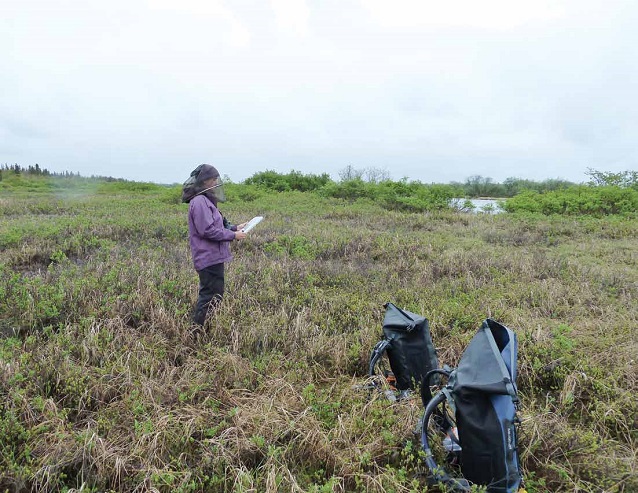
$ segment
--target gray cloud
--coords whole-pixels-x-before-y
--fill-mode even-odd
[[[330,172],[335,178],[346,165],[387,167],[393,178],[459,182],[477,173],[500,181],[510,176],[583,180],[588,166],[607,171],[636,168],[635,133],[638,104],[634,96],[638,67],[633,54],[638,6],[629,1],[608,2],[586,0],[530,3],[521,12],[503,8],[485,16],[467,4],[456,17],[440,2],[400,0],[389,13],[384,2],[329,1],[292,8],[285,2],[59,2],[24,0],[9,7],[0,23],[0,63],[4,66],[0,92],[0,162],[38,163],[48,168],[145,180],[149,166],[156,170],[155,181],[180,183],[196,163],[212,162],[237,181],[261,170]],[[496,0],[484,2],[483,9],[488,13],[503,3]]]

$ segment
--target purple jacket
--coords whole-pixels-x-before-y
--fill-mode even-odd
[[[189,239],[194,266],[197,271],[207,267],[229,261],[233,259],[229,246],[229,242],[234,240],[235,234],[232,230],[225,228],[223,217],[212,201],[202,195],[197,195],[190,201],[188,218],[189,226]]]

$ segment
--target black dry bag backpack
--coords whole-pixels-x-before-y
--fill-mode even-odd
[[[433,345],[430,333],[428,320],[424,317],[399,308],[390,302],[384,305],[386,310],[382,328],[383,332],[383,339],[375,345],[370,358],[369,369],[369,376],[375,376],[375,369],[383,354],[387,353],[391,370],[396,380],[396,388],[401,391],[413,389],[420,384],[427,373],[438,366],[436,351]]]
[[[422,424],[422,444],[426,457],[426,464],[435,481],[445,483],[451,491],[470,491],[470,483],[486,486],[489,493],[516,493],[522,481],[517,450],[517,415],[518,401],[516,385],[517,339],[513,331],[493,320],[487,318],[464,352],[456,369],[435,370],[426,375],[421,387],[421,394],[425,408]],[[431,448],[428,428],[431,417],[436,431],[445,436],[444,447],[449,451],[454,450],[460,457],[460,467],[464,479],[454,479],[436,464]],[[431,376],[442,374],[448,377],[447,385],[432,397],[429,387]]]

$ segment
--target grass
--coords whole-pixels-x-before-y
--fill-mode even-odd
[[[189,312],[196,297],[197,282],[187,245],[186,205],[179,204],[177,188],[111,183],[67,186],[62,178],[53,186],[16,187],[0,193],[0,491],[226,491],[383,492],[438,491],[426,484],[415,427],[423,410],[417,400],[396,404],[352,388],[365,382],[369,352],[380,336],[384,302],[388,301],[429,318],[440,361],[453,366],[484,318],[493,317],[518,332],[522,419],[521,454],[528,492],[638,492],[638,361],[638,304],[638,222],[613,215],[605,218],[522,215],[468,215],[445,211],[415,214],[384,210],[372,201],[349,203],[300,192],[248,194],[245,201],[232,197],[221,209],[235,223],[260,214],[266,218],[245,241],[231,245],[236,259],[227,268],[227,296],[201,339],[190,338]]]

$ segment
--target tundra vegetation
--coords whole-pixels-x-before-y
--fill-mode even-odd
[[[189,315],[198,287],[187,244],[186,205],[179,203],[180,187],[4,168],[0,191],[0,491],[171,492],[229,491],[380,492],[440,491],[426,482],[416,427],[423,410],[418,398],[395,403],[356,388],[365,383],[369,352],[380,336],[384,301],[428,317],[441,363],[453,366],[484,318],[491,317],[515,330],[519,337],[519,392],[522,399],[520,453],[528,492],[638,492],[638,335],[638,191],[630,173],[619,182],[600,172],[590,184],[518,192],[498,215],[460,213],[445,206],[449,198],[459,196],[459,185],[425,185],[407,181],[371,180],[362,175],[335,182],[326,177],[263,172],[240,184],[228,183],[222,211],[235,223],[260,214],[266,218],[245,241],[233,244],[235,259],[227,270],[227,296],[200,339],[191,337]]]

